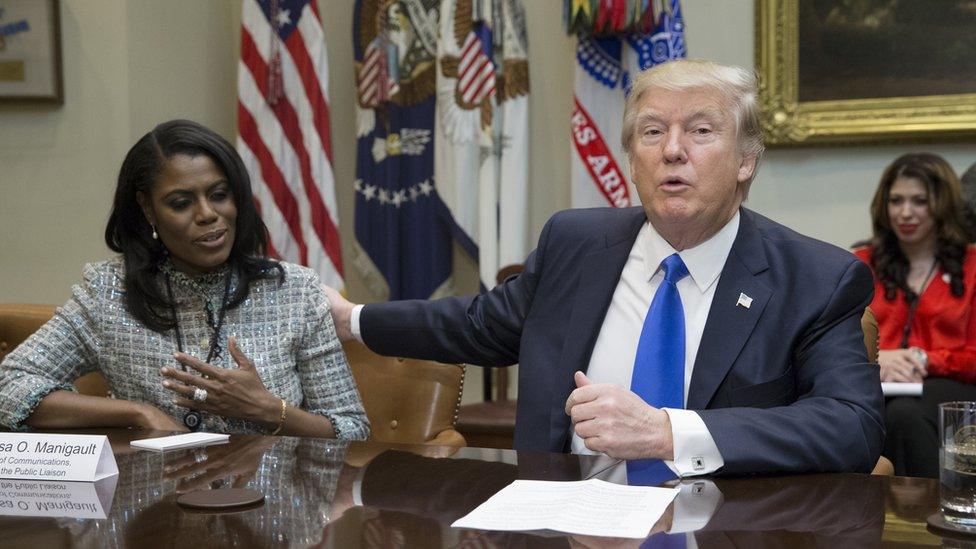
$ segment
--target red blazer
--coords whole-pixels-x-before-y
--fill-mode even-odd
[[[952,378],[967,383],[976,383],[976,287],[976,247],[970,245],[967,249],[963,267],[964,294],[960,297],[952,296],[947,275],[942,269],[938,270],[922,294],[912,324],[908,344],[925,350],[929,357],[928,375]],[[878,322],[880,341],[879,348],[883,350],[897,349],[901,341],[904,326],[908,318],[908,307],[902,291],[898,290],[895,300],[885,300],[883,285],[875,278],[875,296],[870,306]],[[854,249],[854,254],[870,266],[871,246]]]

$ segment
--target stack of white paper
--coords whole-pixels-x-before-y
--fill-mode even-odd
[[[662,488],[618,485],[595,479],[585,481],[561,482],[517,480],[497,493],[467,515],[453,523],[452,527],[512,531],[551,530],[584,535],[644,539],[678,493],[679,488]]]
[[[882,389],[884,396],[888,397],[893,396],[921,396],[923,391],[923,383],[897,382],[882,382]]]
[[[142,449],[157,451],[164,451],[226,443],[230,435],[202,432],[189,433],[169,436],[136,440],[131,441],[131,446]]]

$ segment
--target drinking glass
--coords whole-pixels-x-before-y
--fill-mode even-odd
[[[976,527],[976,402],[947,402],[939,405],[939,431],[941,436],[940,453],[940,503],[943,516],[947,522],[966,527]]]

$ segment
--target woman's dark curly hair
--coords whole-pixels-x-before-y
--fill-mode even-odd
[[[904,292],[906,301],[912,302],[916,296],[907,284],[909,262],[900,245],[888,215],[888,205],[891,188],[899,177],[916,179],[923,183],[928,193],[928,203],[935,224],[936,240],[935,262],[950,276],[950,287],[952,295],[959,297],[965,292],[962,273],[968,240],[968,231],[964,217],[960,182],[951,166],[942,157],[929,153],[911,153],[899,157],[884,171],[871,204],[871,210],[873,231],[871,265],[885,290],[884,299],[894,301],[898,288]]]
[[[283,280],[284,272],[281,266],[267,256],[267,231],[254,206],[249,176],[239,155],[225,139],[208,128],[189,120],[174,120],[160,124],[140,139],[128,152],[121,166],[112,210],[105,232],[105,241],[109,248],[123,255],[125,274],[125,302],[127,311],[151,329],[160,332],[173,328],[175,321],[170,312],[172,306],[157,278],[161,264],[168,254],[161,241],[152,238],[152,229],[137,200],[138,192],[148,194],[170,158],[176,155],[198,156],[205,155],[213,161],[228,181],[237,210],[235,238],[227,263],[239,279],[235,290],[228,300],[228,308],[234,308],[246,298],[252,281],[276,273],[279,281]]]

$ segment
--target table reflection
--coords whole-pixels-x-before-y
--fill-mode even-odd
[[[814,546],[855,547],[874,547],[880,545],[885,522],[885,491],[886,479],[867,475],[809,475],[763,479],[760,483],[753,479],[719,479],[714,482],[722,492],[724,500],[704,528],[694,533],[699,545],[729,545],[748,547]]]
[[[93,482],[70,482],[39,480],[0,479],[0,515],[13,516],[88,518],[104,519],[114,497],[118,476],[114,475]]]
[[[450,524],[466,514],[516,479],[551,480],[582,480],[582,470],[601,469],[613,464],[614,460],[596,456],[574,456],[519,452],[514,464],[501,461],[487,462],[478,452],[466,449],[447,459],[394,450],[381,453],[357,467],[350,467],[342,472],[348,480],[340,479],[339,486],[348,488],[353,505],[329,527],[321,547],[413,547],[496,546],[567,547],[565,534],[536,532],[492,532],[451,528]],[[507,457],[516,457],[515,452],[507,452]],[[337,494],[337,502],[344,496]]]
[[[0,521],[0,536],[7,525],[19,531],[29,524],[33,530],[64,530],[74,545],[85,547],[117,547],[163,545],[176,547],[205,546],[242,546],[250,547],[307,546],[320,542],[346,452],[347,443],[318,439],[251,437],[234,437],[230,444],[163,453],[115,450],[120,472],[114,498],[105,520],[39,519],[34,523]],[[175,503],[176,497],[185,491],[224,487],[246,487],[265,493],[265,505],[238,513],[208,514],[184,510]]]
[[[517,464],[491,463],[460,459],[438,459],[389,451],[376,457],[361,470],[348,472],[360,479],[361,508],[352,508],[336,523],[332,524],[322,546],[377,545],[394,547],[445,546],[476,540],[491,546],[528,545],[591,547],[612,543],[620,547],[655,546],[730,546],[761,547],[791,544],[871,547],[880,545],[885,521],[885,479],[862,475],[807,476],[754,479],[689,479],[664,483],[682,486],[680,495],[652,530],[648,540],[612,540],[579,536],[548,537],[546,533],[479,532],[450,529],[449,525],[517,478],[575,480],[586,477],[585,471],[597,469],[595,464],[563,459],[548,465],[520,452]],[[625,463],[599,473],[597,478],[627,482]],[[355,523],[342,527],[343,520]]]
[[[928,479],[906,479],[852,475],[694,479],[667,481],[683,490],[644,540],[621,540],[568,535],[554,532],[494,532],[453,528],[449,525],[516,479],[579,480],[592,477],[627,483],[626,465],[602,456],[580,456],[477,449],[336,442],[327,440],[249,436],[232,436],[229,444],[161,454],[130,449],[128,439],[146,434],[122,431],[110,434],[120,472],[114,492],[102,506],[106,518],[0,516],[0,545],[7,547],[238,547],[638,547],[735,547],[800,546],[871,547],[893,543],[899,546],[930,546],[940,540],[925,532],[924,517],[937,510],[938,484]],[[266,494],[263,506],[235,513],[207,514],[184,510],[175,503],[176,496],[187,491],[222,487],[247,487]]]

